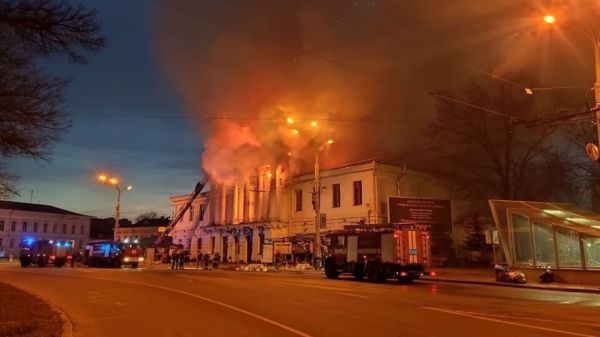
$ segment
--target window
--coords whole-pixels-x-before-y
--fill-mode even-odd
[[[53,233],[56,233],[57,231],[57,224],[55,224],[57,223],[53,224]]]
[[[295,193],[295,197],[296,205],[295,210],[298,211],[302,211],[302,190],[296,190]]]
[[[16,222],[12,221],[14,222],[11,222],[11,232],[15,232],[16,230]]]
[[[336,208],[339,207],[340,207],[341,201],[340,188],[340,184],[333,184],[332,188],[333,194],[333,203],[332,207]]]
[[[67,225],[65,224],[63,224],[62,229],[62,233],[65,234],[66,234],[67,229]]]
[[[0,231],[4,231],[5,222],[4,221],[0,221]]]
[[[83,235],[84,233],[84,225],[81,225],[80,228],[80,234]]]
[[[197,249],[198,253],[201,253],[202,249],[202,238],[198,238],[197,241]]]
[[[10,239],[9,240],[9,248],[13,248],[14,246],[14,239],[12,238]]]
[[[28,228],[28,224],[27,222],[23,222],[22,225],[22,232],[26,232]]]
[[[72,225],[71,230],[71,234],[75,234],[76,232],[76,225]]]
[[[204,204],[200,204],[199,210],[200,218],[202,219],[204,218],[205,208]]]
[[[2,247],[3,241],[2,237],[1,239],[0,237],[0,247]]]
[[[48,224],[46,223],[44,223],[43,226],[43,233],[47,233],[48,228]]]
[[[191,207],[189,209],[189,221],[193,221],[194,219],[194,209],[195,208]]]
[[[354,181],[353,184],[353,199],[354,205],[362,205],[362,181]]]
[[[38,230],[38,225],[39,224],[35,223],[33,225],[33,232],[37,232]]]

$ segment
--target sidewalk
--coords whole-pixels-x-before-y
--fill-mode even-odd
[[[574,292],[589,293],[600,294],[600,287],[596,285],[570,284],[560,283],[541,284],[537,279],[529,279],[528,283],[522,284],[496,282],[493,268],[434,268],[436,276],[425,276],[421,281],[428,281],[445,282],[487,285],[522,288]]]

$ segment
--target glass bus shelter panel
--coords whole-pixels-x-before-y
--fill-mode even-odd
[[[501,246],[507,259],[511,262],[512,258],[510,244],[510,232],[508,222],[508,208],[511,204],[514,207],[516,203],[513,201],[489,200],[490,206],[494,215],[495,224],[499,234]]]
[[[575,231],[570,230],[561,228],[556,228],[556,237],[557,245],[556,245],[558,252],[559,267],[573,267],[582,268],[582,261],[579,240],[579,234]]]
[[[514,212],[511,216],[513,242],[514,256],[514,260],[515,264],[531,266],[533,265],[533,257],[531,247],[531,235],[528,218]]]
[[[584,251],[585,260],[586,268],[593,269],[600,269],[600,238],[596,237],[587,236],[583,236],[582,240]]]
[[[537,222],[533,222],[534,248],[535,248],[536,266],[549,266],[556,267],[555,258],[555,248],[553,236],[553,231],[552,226],[547,224],[535,221]]]

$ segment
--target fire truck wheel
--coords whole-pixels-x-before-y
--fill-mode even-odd
[[[55,267],[60,268],[64,265],[64,262],[55,262]]]
[[[27,267],[32,263],[29,261],[25,260],[21,260],[21,267]]]
[[[40,261],[37,263],[38,267],[46,267],[46,262],[42,261]]]
[[[369,263],[366,268],[366,276],[368,281],[373,282],[379,282],[381,278],[380,275],[380,271],[378,267],[375,263]]]

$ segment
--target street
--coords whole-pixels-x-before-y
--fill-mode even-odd
[[[318,274],[264,273],[192,270],[176,271],[171,270],[64,268],[34,268],[2,267],[0,271],[0,279],[41,296],[65,312],[73,324],[73,336],[369,336],[600,336],[600,325],[596,316],[600,307],[600,295],[473,285],[420,282],[404,286],[391,280],[383,284],[357,282],[352,279],[329,280]]]

